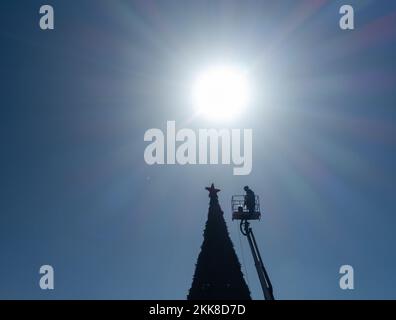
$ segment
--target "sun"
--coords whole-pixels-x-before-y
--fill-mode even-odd
[[[210,120],[228,120],[235,119],[248,105],[250,98],[250,88],[246,70],[231,66],[217,66],[208,69],[199,75],[196,80],[193,87],[193,102],[198,114],[203,115]]]

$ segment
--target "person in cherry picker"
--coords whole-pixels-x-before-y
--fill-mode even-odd
[[[244,205],[247,209],[249,213],[254,213],[255,211],[255,195],[253,191],[247,186],[245,186],[244,189],[246,193],[244,200]]]

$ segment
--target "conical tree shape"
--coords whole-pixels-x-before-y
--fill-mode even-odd
[[[221,208],[218,202],[217,194],[220,190],[214,188],[214,184],[209,188],[205,188],[209,191],[210,203],[208,218],[204,232],[204,240],[198,258],[191,288],[187,298],[189,300],[251,300],[250,292],[242,273],[240,264],[228,232]]]

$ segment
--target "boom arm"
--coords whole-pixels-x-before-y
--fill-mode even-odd
[[[273,289],[268,275],[265,268],[258,248],[252,229],[249,224],[248,220],[241,220],[240,228],[242,234],[248,238],[249,245],[252,253],[258,275],[260,281],[264,296],[266,300],[275,300],[273,294]]]

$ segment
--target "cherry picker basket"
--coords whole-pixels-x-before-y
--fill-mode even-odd
[[[255,205],[253,213],[249,211],[245,204],[245,196],[243,195],[235,195],[233,196],[232,197],[231,203],[232,209],[232,220],[260,220],[261,216],[259,198],[256,194],[255,198]]]

